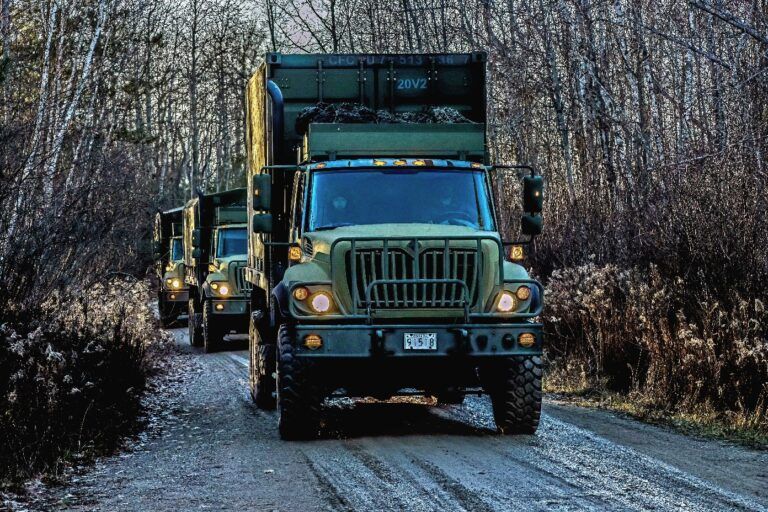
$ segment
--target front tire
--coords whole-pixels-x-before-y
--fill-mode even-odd
[[[213,315],[212,308],[213,306],[210,300],[203,301],[203,317],[202,321],[203,341],[204,351],[208,353],[212,352],[219,348],[223,342],[224,334],[221,325],[221,320],[217,318]]]
[[[500,432],[506,435],[515,434],[524,434],[531,435],[535,433],[539,424],[542,396],[542,389],[541,385],[543,372],[541,356],[514,356],[492,364],[482,369],[483,386],[490,396],[492,404],[495,422]]]
[[[262,335],[267,327],[264,319],[256,320],[252,313],[250,317],[249,330],[249,341],[250,363],[249,367],[251,396],[253,401],[259,409],[272,410],[276,408],[276,400],[275,396],[276,388],[275,374],[276,370],[276,345],[267,341]]]
[[[202,319],[202,315],[196,311],[195,299],[191,296],[188,303],[188,328],[190,345],[194,347],[200,347],[203,343],[203,335],[200,326]]]
[[[316,437],[320,426],[320,411],[323,397],[320,389],[314,381],[313,366],[294,357],[295,331],[291,326],[285,324],[280,327],[278,334],[279,353],[278,370],[278,379],[279,431],[281,439],[287,440],[310,439]]]

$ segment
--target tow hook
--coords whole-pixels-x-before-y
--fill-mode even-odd
[[[447,350],[447,352],[457,354],[469,354],[472,350],[470,339],[469,331],[464,328],[453,328],[448,331],[454,333],[456,342],[454,347]]]
[[[394,351],[385,349],[384,343],[385,339],[384,337],[385,329],[375,329],[370,333],[371,339],[371,346],[370,351],[371,355],[376,356],[383,356],[394,355]]]

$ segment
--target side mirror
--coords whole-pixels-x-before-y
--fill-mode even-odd
[[[196,248],[200,246],[201,244],[201,232],[199,228],[192,230],[192,246]]]
[[[252,222],[252,228],[254,233],[262,233],[267,234],[272,233],[272,227],[273,223],[272,214],[266,213],[258,213],[253,215]]]
[[[267,174],[255,174],[252,179],[252,204],[253,210],[261,210],[263,211],[271,209],[271,176]]]
[[[195,248],[192,252],[192,258],[198,260],[196,259],[200,259],[202,255],[202,250],[199,248]]]
[[[541,176],[526,176],[523,180],[523,211],[530,213],[540,213],[543,209],[543,198],[544,181]]]
[[[541,216],[527,215],[523,215],[521,219],[521,230],[524,235],[532,236],[536,236],[542,233],[543,225],[543,220]]]

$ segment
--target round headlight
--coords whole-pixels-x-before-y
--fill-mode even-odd
[[[517,299],[512,293],[507,291],[502,291],[499,296],[496,307],[499,312],[505,313],[513,311],[517,308]]]
[[[531,294],[531,290],[529,287],[525,286],[521,286],[516,290],[516,294],[517,298],[523,301],[527,300],[530,296]]]
[[[331,308],[333,303],[331,296],[326,292],[318,292],[312,296],[310,302],[310,306],[313,311],[317,313],[324,313],[328,312]]]
[[[172,279],[171,284],[172,287],[176,289],[180,288],[181,287],[181,283],[179,279]]]
[[[229,293],[229,289],[227,285],[220,285],[218,291],[221,295],[226,295]]]

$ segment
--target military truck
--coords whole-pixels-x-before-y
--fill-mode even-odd
[[[242,188],[205,195],[200,193],[185,205],[183,214],[185,281],[189,287],[188,313],[189,339],[193,346],[203,346],[207,353],[220,346],[226,335],[247,332],[250,308],[250,285],[245,281],[244,274],[247,251],[246,189]]]
[[[186,313],[188,298],[188,290],[184,280],[184,258],[182,242],[182,214],[183,208],[177,208],[166,211],[156,213],[153,235],[155,270],[158,281],[158,307],[161,326],[168,327],[175,323],[180,315]]]
[[[493,185],[505,172],[523,179],[522,237],[527,242],[542,231],[543,180],[530,167],[490,165],[486,143],[485,54],[393,55],[290,55],[270,52],[247,85],[247,119],[249,235],[247,277],[251,284],[250,379],[252,400],[261,408],[279,407],[279,432],[283,439],[309,438],[318,434],[324,399],[334,396],[371,396],[382,400],[399,393],[424,393],[443,403],[461,403],[466,393],[488,393],[497,426],[503,434],[532,434],[537,429],[541,407],[542,325],[535,320],[541,314],[543,289],[523,268],[523,244],[504,240],[499,232],[502,222],[494,205]],[[368,112],[357,117],[371,122],[315,123],[305,115],[318,105]],[[456,112],[467,122],[398,123],[441,109]]]

